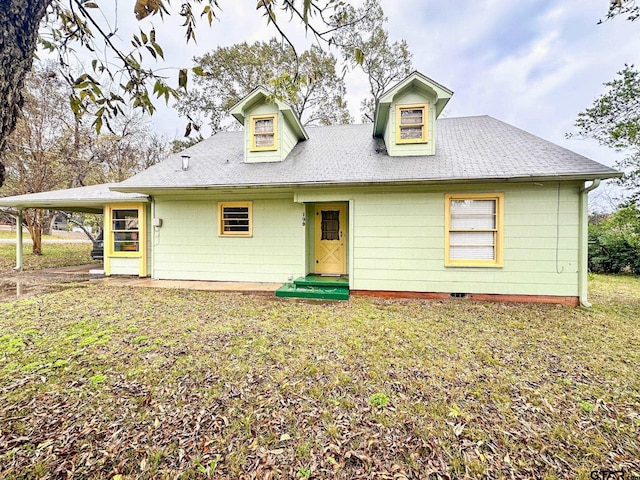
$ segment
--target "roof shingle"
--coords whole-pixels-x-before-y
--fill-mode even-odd
[[[309,140],[299,143],[283,162],[244,164],[243,159],[243,132],[222,132],[184,151],[174,155],[114,187],[123,191],[144,191],[155,188],[173,188],[339,184],[489,180],[558,177],[590,179],[616,177],[618,172],[583,156],[488,116],[445,118],[437,120],[436,156],[388,157],[383,140],[371,137],[371,125],[343,125],[308,128]],[[181,170],[181,155],[190,155],[190,167],[186,172]]]

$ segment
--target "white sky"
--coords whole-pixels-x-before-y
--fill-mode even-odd
[[[563,138],[570,131],[577,113],[590,106],[595,98],[604,91],[603,83],[612,79],[625,63],[640,65],[640,21],[630,22],[621,17],[597,26],[597,22],[606,12],[609,0],[380,0],[389,21],[387,25],[391,40],[406,39],[413,56],[416,69],[455,92],[445,112],[448,117],[487,114],[610,166],[622,155],[589,141]],[[198,44],[185,43],[177,15],[162,22],[156,17],[145,19],[141,25],[146,29],[151,22],[157,26],[158,40],[165,52],[166,64],[161,65],[170,77],[177,78],[177,67],[192,66],[192,58],[219,47],[245,41],[265,40],[277,34],[255,8],[256,0],[218,0],[222,10],[211,28],[203,21],[197,30]],[[172,109],[157,101],[158,111],[152,119],[153,129],[171,138],[183,136],[185,122]],[[348,104],[355,119],[360,119],[359,105],[369,89],[365,77],[356,71],[346,75]],[[118,16],[123,40],[127,38],[126,31],[136,27],[129,2],[119,2]],[[284,24],[302,51],[305,46],[305,37],[300,24]]]

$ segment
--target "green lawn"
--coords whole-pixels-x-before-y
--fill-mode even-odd
[[[90,256],[92,245],[88,243],[80,243],[76,244],[69,243],[65,244],[44,244],[42,247],[43,254],[39,256],[31,254],[31,244],[25,244],[23,254],[23,264],[24,270],[36,270],[47,268],[88,264],[93,262]],[[14,244],[0,244],[0,272],[4,272],[10,270],[16,266],[16,248]]]
[[[16,232],[10,230],[0,229],[0,239],[16,239]],[[45,239],[54,239],[67,238],[63,237],[54,235],[43,235],[42,238]],[[23,239],[30,239],[29,233],[27,231],[23,231]]]
[[[465,301],[385,301],[363,298],[337,303],[282,302],[271,297],[203,292],[112,288],[95,283],[0,305],[0,466],[7,478],[226,478],[286,478],[391,479],[420,478],[589,479],[593,469],[623,469],[628,476],[640,474],[640,279],[597,276],[590,283],[594,308],[589,310],[543,305],[484,304]]]

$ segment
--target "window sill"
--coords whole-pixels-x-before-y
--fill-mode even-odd
[[[119,251],[117,252],[109,252],[108,251],[107,256],[113,258],[138,258],[142,256],[141,252],[137,251]]]
[[[473,263],[463,262],[465,263],[449,262],[445,262],[445,267],[448,268],[503,268],[503,264],[501,263],[489,262],[485,263],[483,262]]]

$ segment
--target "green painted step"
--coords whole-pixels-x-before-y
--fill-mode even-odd
[[[349,296],[349,292],[348,287],[340,286],[338,287],[326,286],[301,285],[293,283],[295,284],[286,284],[276,290],[276,297],[283,297],[300,298],[334,300],[348,300]]]
[[[342,277],[328,276],[312,275],[308,275],[305,277],[300,277],[294,280],[294,284],[298,285],[309,286],[341,287],[349,289],[349,282],[348,278]]]

